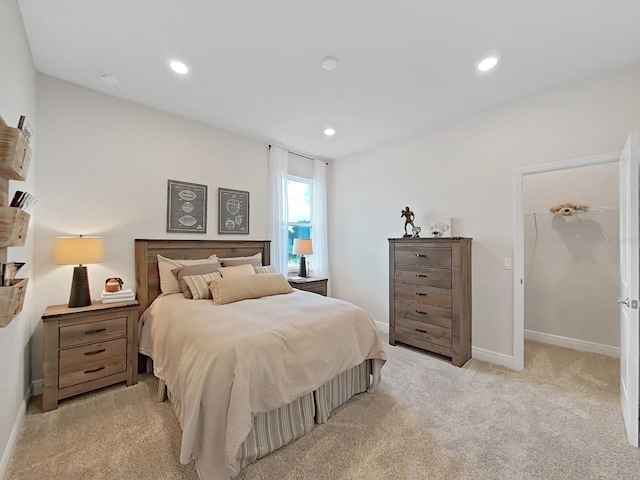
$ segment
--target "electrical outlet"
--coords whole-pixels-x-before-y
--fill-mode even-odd
[[[512,266],[511,258],[506,257],[502,259],[502,268],[505,270],[511,270]]]

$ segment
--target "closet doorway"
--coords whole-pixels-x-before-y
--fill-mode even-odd
[[[524,284],[525,276],[525,222],[524,189],[525,179],[529,176],[554,172],[560,172],[587,167],[611,164],[617,164],[620,157],[619,153],[608,154],[589,157],[518,169],[514,170],[514,226],[513,277],[514,281],[513,298],[514,315],[513,328],[513,368],[521,371],[524,367],[524,336],[525,324],[524,320],[525,314],[524,308],[525,292]],[[551,216],[548,220],[550,229]],[[615,304],[616,296],[612,300]],[[573,201],[567,199],[562,201]],[[549,207],[555,204],[550,203]]]
[[[524,239],[524,339],[614,357],[620,356],[620,308],[615,301],[618,297],[620,273],[618,162],[596,164],[528,175],[523,179]]]

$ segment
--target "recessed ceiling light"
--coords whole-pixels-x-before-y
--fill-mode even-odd
[[[496,56],[491,56],[484,59],[477,63],[476,67],[478,71],[483,72],[488,71],[492,69],[497,65],[498,61],[498,57]]]
[[[117,86],[120,84],[120,80],[116,77],[110,74],[105,73],[100,76],[101,80],[105,83],[112,86]]]
[[[328,56],[324,58],[323,59],[321,63],[323,68],[327,70],[334,70],[338,67],[338,63],[339,63],[337,58],[332,56]]]
[[[334,128],[327,128],[324,130],[324,134],[327,136],[332,136],[336,133]]]
[[[183,74],[183,75],[189,72],[189,68],[182,62],[175,60],[170,62],[170,68],[175,72],[179,74]]]

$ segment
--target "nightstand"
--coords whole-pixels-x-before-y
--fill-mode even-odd
[[[57,408],[58,400],[124,381],[128,387],[137,383],[138,343],[138,301],[134,300],[125,302],[105,304],[95,302],[86,307],[70,308],[66,305],[48,306],[42,317],[44,342],[43,349],[43,388],[42,411],[46,412]]]
[[[301,278],[303,277],[290,277],[287,279],[289,284],[294,288],[319,294],[327,297],[327,286],[328,280],[327,278],[313,277]]]

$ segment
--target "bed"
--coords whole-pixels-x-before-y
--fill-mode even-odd
[[[141,313],[140,352],[153,360],[153,373],[164,384],[183,431],[180,460],[184,464],[194,459],[201,479],[219,480],[232,478],[249,464],[311,431],[315,425],[326,422],[331,412],[357,394],[370,390],[379,382],[381,369],[386,359],[383,344],[370,317],[361,309],[349,303],[298,290],[292,292],[249,299],[217,306],[212,300],[188,300],[181,294],[161,294],[157,255],[177,260],[202,259],[215,255],[219,258],[261,256],[263,266],[270,264],[270,243],[265,241],[187,240],[135,240],[136,288]],[[265,280],[270,275],[258,276],[254,280]]]

